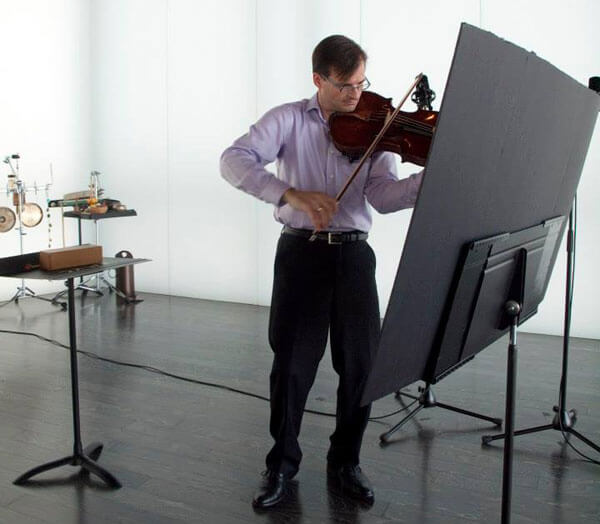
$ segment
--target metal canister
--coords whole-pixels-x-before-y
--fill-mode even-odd
[[[138,301],[135,293],[134,274],[133,264],[127,266],[116,268],[116,288],[122,294],[117,294],[117,302],[122,303],[124,302],[129,303]],[[123,250],[114,255],[118,258],[133,258],[133,255],[129,251]]]

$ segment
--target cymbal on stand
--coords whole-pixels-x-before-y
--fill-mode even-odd
[[[14,212],[10,208],[6,207],[0,207],[0,233],[8,232],[15,226],[16,222],[16,216]]]

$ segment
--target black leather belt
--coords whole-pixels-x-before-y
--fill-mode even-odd
[[[330,244],[340,244],[348,242],[353,242],[361,240],[366,240],[368,237],[368,233],[357,231],[339,232],[320,232],[316,234],[316,240],[326,241]],[[284,226],[281,234],[288,234],[309,239],[313,234],[313,232],[309,230],[292,228],[288,226]]]

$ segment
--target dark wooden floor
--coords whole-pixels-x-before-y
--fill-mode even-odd
[[[79,476],[71,466],[49,472],[27,487],[16,487],[11,482],[30,467],[70,454],[72,445],[71,399],[67,352],[32,337],[0,334],[0,523],[241,523],[245,522],[430,523],[500,522],[502,445],[481,447],[481,435],[495,432],[487,423],[437,408],[425,410],[384,448],[377,438],[389,425],[370,422],[363,446],[362,465],[376,488],[376,504],[369,510],[346,500],[326,487],[325,456],[334,420],[313,414],[305,415],[301,440],[305,457],[290,499],[275,510],[257,514],[250,505],[270,442],[267,431],[268,405],[264,401],[205,386],[200,386],[79,356],[83,445],[99,439],[106,445],[99,461],[122,481],[124,488],[112,492],[99,482]],[[169,371],[266,395],[271,355],[266,339],[268,308],[145,294],[145,302],[134,306],[116,306],[114,296],[77,299],[80,348],[110,357],[159,367]],[[513,523],[567,523],[600,522],[600,467],[585,462],[563,444],[560,432],[551,431],[516,439],[513,504]],[[549,423],[557,396],[560,368],[561,338],[520,334],[517,427]],[[502,418],[504,402],[506,341],[501,340],[436,386],[438,400]],[[600,443],[600,341],[575,339],[571,346],[568,405],[579,410],[578,431]],[[27,299],[0,309],[0,328],[32,331],[67,343],[67,315],[45,303]],[[309,400],[309,408],[334,412],[336,379],[326,355]],[[374,403],[373,416],[398,409],[398,402],[391,396]],[[575,444],[590,455],[593,451],[575,440]]]

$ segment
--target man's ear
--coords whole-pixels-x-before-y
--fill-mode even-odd
[[[319,89],[322,87],[323,82],[323,78],[317,73],[313,72],[313,82],[315,86]]]

